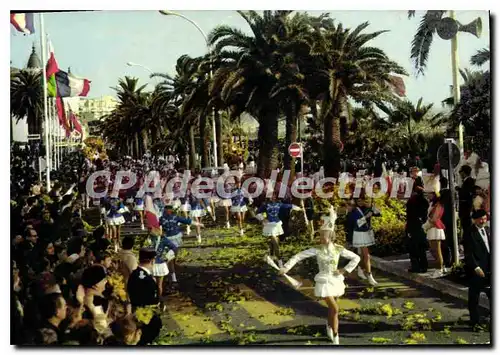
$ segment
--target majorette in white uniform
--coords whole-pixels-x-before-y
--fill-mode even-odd
[[[317,261],[319,271],[314,278],[315,284],[314,292],[316,297],[324,298],[329,297],[339,297],[345,293],[344,275],[336,273],[340,257],[346,258],[350,260],[348,264],[343,269],[348,273],[352,272],[356,267],[360,260],[359,256],[340,245],[333,243],[335,222],[337,216],[333,207],[330,207],[330,215],[322,218],[325,222],[320,231],[320,232],[327,242],[318,247],[308,249],[293,256],[284,266],[282,270],[285,275],[297,263],[309,257],[315,256]],[[338,332],[335,336],[333,330],[327,322],[327,335],[334,344],[339,345],[339,340]]]

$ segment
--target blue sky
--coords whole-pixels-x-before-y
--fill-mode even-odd
[[[101,12],[65,13],[44,14],[45,28],[53,45],[59,66],[66,71],[69,66],[75,75],[87,78],[92,81],[89,97],[98,97],[104,95],[115,95],[111,87],[116,85],[119,78],[126,75],[138,77],[142,82],[154,83],[154,79],[149,79],[149,73],[140,67],[130,67],[125,64],[130,61],[141,64],[156,72],[166,72],[173,73],[176,60],[180,55],[198,56],[206,52],[205,40],[192,24],[180,18],[172,16],[163,16],[156,11],[103,11]],[[408,98],[416,102],[421,96],[425,102],[434,102],[436,107],[440,107],[440,101],[450,94],[451,74],[450,42],[436,37],[430,53],[428,69],[425,76],[415,77],[409,57],[411,41],[423,11],[417,11],[417,17],[409,20],[406,11],[326,11],[308,11],[317,15],[323,12],[329,12],[331,17],[339,21],[346,27],[354,27],[367,20],[370,24],[366,31],[390,30],[372,41],[372,45],[382,48],[389,56],[407,69],[410,74],[405,80]],[[470,67],[468,60],[477,50],[489,46],[489,20],[487,11],[456,11],[456,18],[463,23],[468,23],[478,17],[483,19],[483,33],[480,39],[465,33],[459,33],[459,56],[461,68]],[[224,24],[240,28],[243,32],[251,32],[245,21],[234,11],[206,10],[204,11],[177,11],[192,19],[207,33],[217,25]],[[39,46],[39,24],[37,15],[35,21],[37,34],[25,37],[11,28],[11,60],[14,67],[22,67],[26,65],[33,43]]]

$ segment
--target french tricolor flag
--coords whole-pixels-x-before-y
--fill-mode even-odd
[[[10,21],[13,26],[20,32],[21,32],[25,34],[32,34],[35,32],[34,25],[34,18],[33,13],[11,13],[10,16]]]

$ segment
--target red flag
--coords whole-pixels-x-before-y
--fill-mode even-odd
[[[69,138],[71,134],[71,130],[67,119],[62,98],[60,97],[56,97],[56,107],[60,125],[65,129],[66,133],[66,137]]]
[[[391,76],[390,79],[390,83],[393,89],[393,90],[398,96],[403,97],[405,96],[406,92],[405,84],[402,78],[398,76]]]
[[[74,129],[82,135],[82,128],[79,122],[77,117],[72,113],[74,112],[70,112],[70,119],[73,125]]]

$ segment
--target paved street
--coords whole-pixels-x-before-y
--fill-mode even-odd
[[[166,286],[166,299],[167,309],[163,317],[164,328],[158,344],[169,345],[325,345],[329,344],[325,334],[326,306],[315,299],[313,292],[313,279],[315,272],[315,260],[307,260],[296,266],[289,274],[304,284],[299,290],[295,290],[262,260],[267,251],[265,240],[259,236],[260,226],[251,224],[247,230],[247,236],[239,237],[235,227],[228,230],[208,227],[202,231],[203,241],[201,246],[196,246],[194,235],[186,239],[178,259],[178,285],[173,285],[168,282]],[[341,345],[406,344],[484,344],[490,341],[489,331],[473,332],[467,327],[468,314],[465,303],[409,281],[375,270],[374,275],[380,286],[374,288],[360,281],[354,273],[348,277],[346,294],[340,299],[341,315],[339,334]],[[123,234],[137,234],[142,233],[136,224],[123,227]],[[286,261],[293,252],[289,244],[285,243],[281,249]]]

